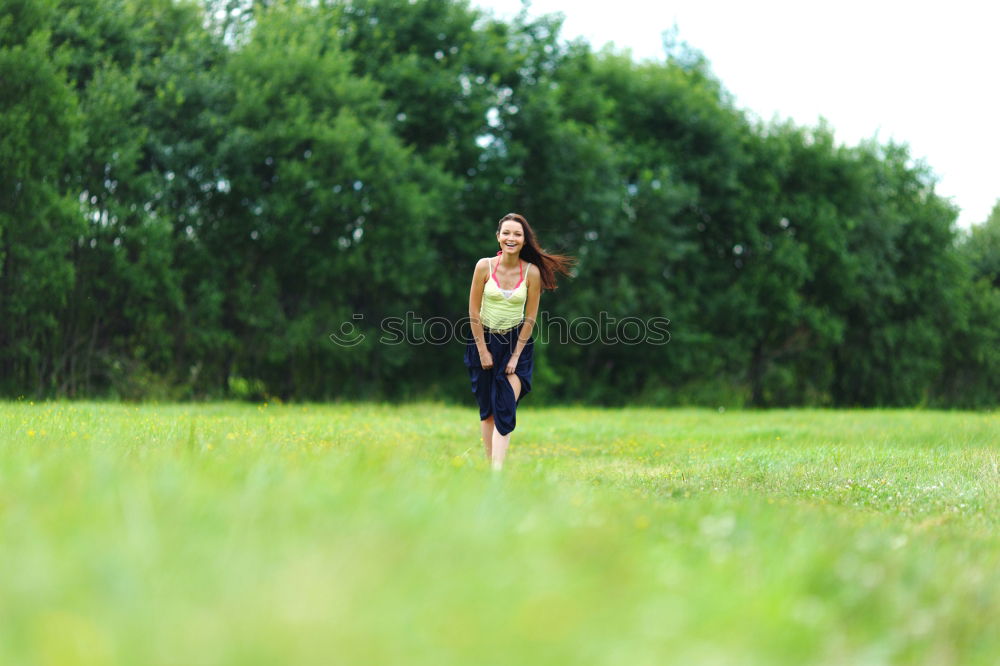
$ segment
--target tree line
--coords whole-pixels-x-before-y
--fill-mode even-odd
[[[477,258],[494,253],[496,220],[511,210],[526,215],[548,249],[576,256],[574,277],[542,296],[541,315],[577,326],[575,339],[549,339],[536,347],[536,401],[556,402],[731,405],[996,406],[1000,401],[1000,208],[968,234],[956,229],[956,206],[936,193],[933,172],[898,143],[839,144],[830,127],[759,121],[737,106],[702,54],[670,38],[662,62],[637,62],[627,53],[562,39],[558,15],[499,20],[459,0],[270,1],[250,0],[0,0],[0,395],[145,399],[463,399],[468,391],[460,340],[435,337],[434,326],[466,317],[471,274]],[[584,340],[583,321],[615,318],[618,334],[632,335],[643,322],[669,320],[669,341]],[[399,334],[387,343],[385,321]]]

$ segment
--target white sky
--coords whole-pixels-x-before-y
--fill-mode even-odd
[[[705,54],[726,89],[735,96],[737,104],[763,118],[792,118],[797,124],[816,125],[820,117],[826,118],[841,143],[852,144],[873,137],[884,143],[891,139],[909,144],[912,157],[924,160],[938,177],[937,192],[960,206],[959,226],[984,222],[1000,194],[1000,4],[993,0],[841,0],[837,2],[801,0],[613,0],[533,0],[528,11],[533,15],[560,12],[565,15],[562,38],[583,37],[597,49],[609,42],[632,51],[634,59],[663,59],[662,32],[677,24],[680,39]],[[498,17],[510,18],[521,9],[521,0],[471,0],[472,4],[493,11]]]

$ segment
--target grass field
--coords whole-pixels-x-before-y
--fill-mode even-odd
[[[573,664],[997,664],[1000,658],[1000,414],[908,411],[770,411],[521,409],[505,471],[493,478],[483,457],[475,409],[440,406],[116,405],[0,403],[0,664]]]

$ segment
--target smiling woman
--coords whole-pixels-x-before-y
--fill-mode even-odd
[[[477,262],[470,291],[469,306],[472,336],[467,342],[464,360],[479,407],[482,436],[486,455],[495,470],[502,469],[512,431],[516,424],[516,408],[519,400],[530,392],[533,366],[533,341],[531,335],[537,315],[541,289],[556,289],[556,272],[566,274],[573,258],[548,253],[541,249],[527,220],[519,214],[509,213],[499,220],[496,236],[500,248],[496,257],[483,257]]]

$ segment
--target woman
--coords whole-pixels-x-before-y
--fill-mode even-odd
[[[469,307],[472,335],[466,346],[465,359],[480,412],[481,429],[486,455],[494,470],[502,469],[511,433],[515,428],[517,403],[530,391],[533,365],[533,342],[531,335],[536,320],[541,289],[556,289],[556,272],[567,273],[573,258],[548,253],[541,249],[527,220],[519,214],[511,213],[500,219],[496,235],[500,248],[496,257],[482,258],[476,264],[469,297]]]

